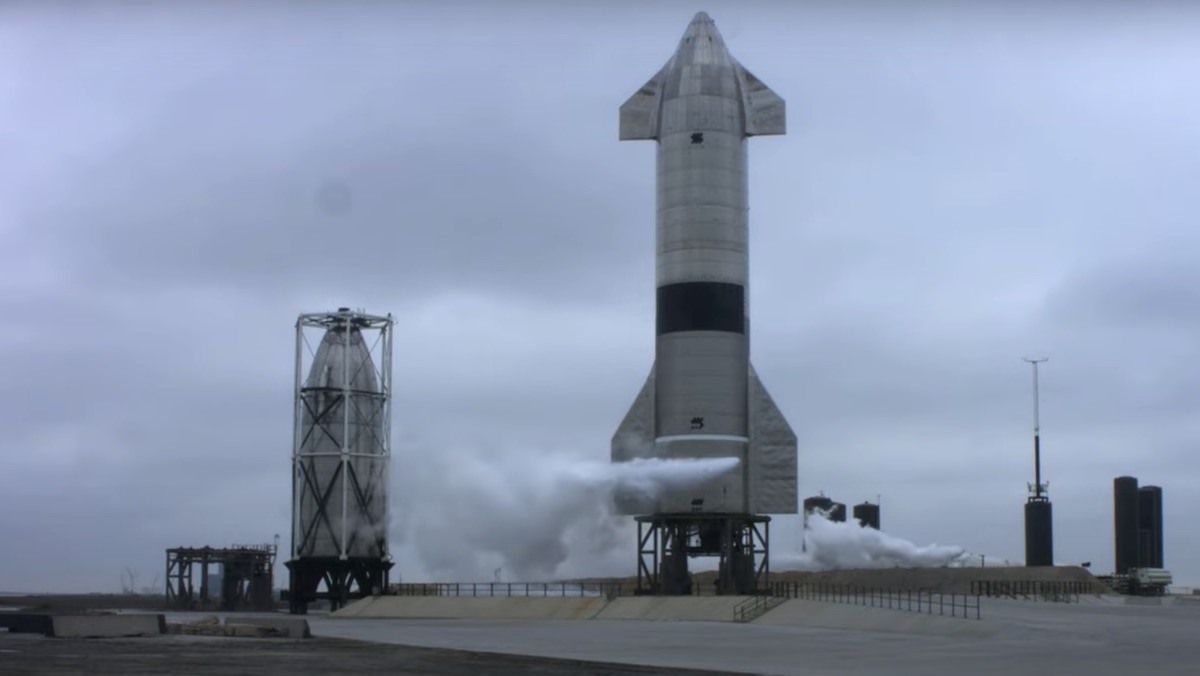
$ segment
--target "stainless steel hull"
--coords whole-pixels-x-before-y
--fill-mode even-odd
[[[625,513],[693,511],[784,514],[797,512],[796,437],[758,378],[749,360],[748,269],[748,137],[785,134],[785,103],[730,55],[712,20],[702,12],[694,18],[670,61],[621,107],[620,139],[657,141],[656,320],[655,366],[613,439],[611,452],[614,463],[635,458],[739,458],[739,465],[700,488],[666,493],[651,503],[632,495],[618,496],[618,510]]]

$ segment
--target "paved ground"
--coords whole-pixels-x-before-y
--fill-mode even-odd
[[[765,674],[835,674],[847,676],[1034,675],[1055,673],[1115,676],[1152,672],[1157,675],[1196,674],[1200,669],[1200,603],[1160,606],[1098,606],[985,600],[985,621],[997,624],[997,634],[986,638],[924,636],[723,623],[685,622],[592,621],[363,620],[310,617],[314,633],[406,644],[613,661],[668,667],[706,668]]]
[[[0,633],[0,674],[144,673],[199,674],[399,673],[428,674],[670,673],[669,667],[766,674],[865,676],[973,676],[1063,674],[1110,676],[1149,673],[1168,676],[1200,673],[1200,600],[1157,605],[1035,603],[984,599],[983,619],[997,630],[989,637],[950,637],[713,622],[669,622],[581,620],[416,620],[340,619],[318,614],[307,616],[314,635],[324,638],[307,641],[231,639],[221,643],[172,643],[172,637],[122,641],[64,641],[45,639],[34,649]],[[589,664],[553,662],[518,655],[593,661]],[[510,654],[511,659],[465,654],[461,650]],[[177,621],[202,616],[168,614],[168,620]],[[332,638],[353,639],[370,643],[338,642]],[[424,646],[435,651],[400,646]]]
[[[296,676],[302,674],[410,674],[416,676],[434,675],[559,676],[566,674],[605,676],[660,674],[667,676],[725,676],[716,671],[682,671],[505,655],[485,654],[323,638],[307,640],[263,639],[232,639],[166,636],[141,639],[56,639],[0,632],[0,672],[6,676],[45,675],[49,676],[86,675],[143,675]]]

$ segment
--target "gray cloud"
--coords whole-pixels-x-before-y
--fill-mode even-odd
[[[292,323],[296,314],[348,305],[397,314],[395,495],[398,573],[411,580],[424,574],[407,505],[435,501],[455,462],[504,468],[507,483],[488,488],[501,498],[539,477],[535,457],[607,458],[608,440],[652,362],[653,146],[616,142],[616,107],[664,62],[694,7],[551,9],[362,5],[362,11],[180,8],[152,13],[101,3],[81,14],[12,5],[0,31],[0,101],[10,113],[0,136],[0,470],[0,537],[20,543],[0,566],[0,588],[114,588],[125,565],[148,584],[167,546],[266,540],[288,531]],[[1111,566],[1110,478],[1129,472],[1165,487],[1168,564],[1183,581],[1200,582],[1184,515],[1194,510],[1197,384],[1193,185],[1200,172],[1193,14],[1055,9],[1019,16],[1006,7],[952,12],[939,2],[905,13],[869,3],[781,8],[767,4],[708,7],[741,61],[789,100],[789,136],[751,142],[754,362],[802,439],[801,488],[853,502],[883,493],[885,529],[920,543],[937,542],[1015,559],[1022,557],[1021,506],[1031,474],[1029,373],[1021,354],[1048,353],[1042,384],[1043,435],[1061,559]],[[771,532],[777,548],[795,547],[795,519],[779,518]],[[607,561],[632,561],[632,541],[604,544]],[[441,531],[422,536],[442,553],[466,546]],[[44,552],[73,547],[87,554],[87,565]]]

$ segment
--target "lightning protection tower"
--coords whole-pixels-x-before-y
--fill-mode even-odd
[[[1034,483],[1029,486],[1029,495],[1025,507],[1025,521],[1026,565],[1031,567],[1038,566],[1053,566],[1053,549],[1052,506],[1048,494],[1048,483],[1042,481],[1041,466],[1038,365],[1048,360],[1047,357],[1025,357],[1022,359],[1032,365],[1033,383],[1033,437],[1034,459]]]
[[[375,316],[341,307],[336,312],[300,315],[296,323],[291,559],[286,564],[289,571],[289,603],[292,614],[306,614],[308,603],[326,598],[335,610],[351,599],[386,590],[392,562],[388,547],[388,466],[390,461],[393,316]],[[323,333],[314,352],[308,335]]]

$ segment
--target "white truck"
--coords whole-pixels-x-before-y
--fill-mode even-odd
[[[1165,594],[1166,590],[1172,583],[1173,579],[1171,574],[1168,570],[1156,568],[1136,568],[1129,570],[1128,579],[1128,593],[1132,595],[1147,596],[1161,596]]]

